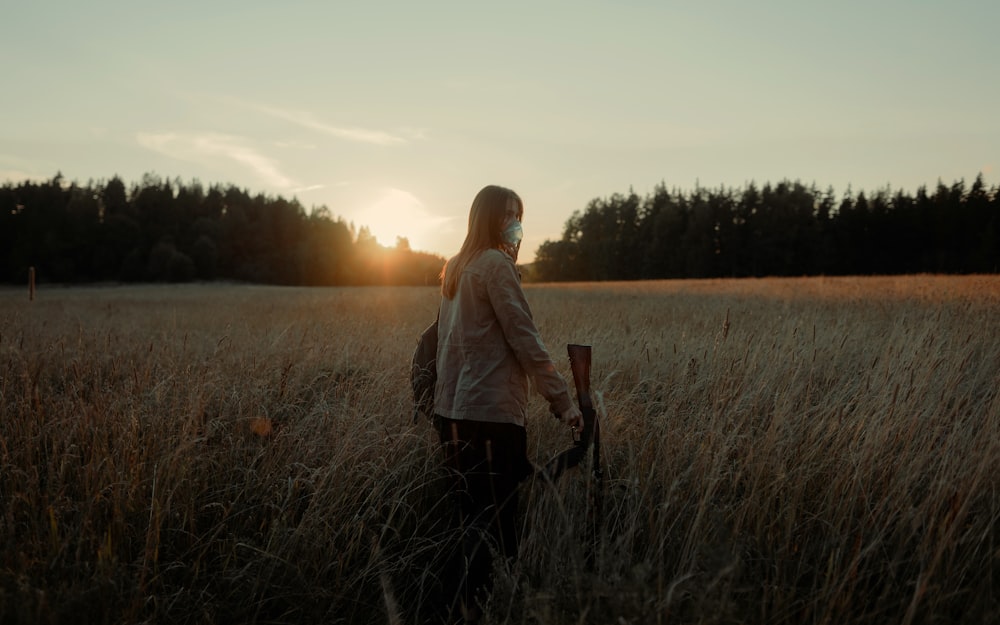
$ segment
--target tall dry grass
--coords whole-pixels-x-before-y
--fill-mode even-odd
[[[875,623],[986,622],[1000,620],[1000,340],[1000,278],[920,276],[903,278],[711,281],[529,287],[529,297],[544,338],[568,373],[562,344],[579,341],[594,344],[593,384],[603,404],[605,495],[593,569],[585,566],[590,474],[576,470],[557,485],[525,484],[524,539],[519,563],[499,569],[486,620],[495,623]],[[19,290],[0,294],[0,622],[368,623],[425,621],[441,589],[435,572],[453,537],[432,433],[427,423],[409,423],[408,359],[420,330],[434,317],[434,289],[300,289],[200,286],[172,288],[43,289],[32,303]],[[531,455],[540,463],[568,444],[565,432],[536,400],[529,429]]]

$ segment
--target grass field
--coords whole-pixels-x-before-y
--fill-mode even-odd
[[[585,565],[590,472],[576,469],[557,484],[524,484],[522,557],[514,567],[499,569],[487,623],[1000,623],[1000,277],[917,276],[528,286],[528,296],[544,339],[568,378],[565,343],[593,344],[593,388],[599,392],[603,425],[604,503],[592,570]],[[180,287],[44,288],[29,302],[26,288],[0,292],[0,623],[417,623],[431,615],[437,562],[452,538],[431,426],[412,422],[407,369],[416,337],[433,318],[438,295],[430,288],[307,289],[204,285]],[[530,454],[540,464],[570,443],[539,397],[531,404]]]

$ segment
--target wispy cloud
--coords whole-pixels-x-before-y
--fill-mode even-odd
[[[318,146],[315,144],[311,143],[288,141],[275,141],[274,144],[277,147],[286,149],[307,150],[316,150]]]
[[[315,184],[311,185],[303,186],[290,189],[290,193],[303,193],[326,188],[326,185],[322,184]]]
[[[0,183],[9,182],[17,184],[25,182],[42,182],[53,179],[52,175],[47,176],[36,174],[32,174],[28,172],[16,169],[4,169],[0,168]]]
[[[259,105],[249,105],[254,109],[273,117],[344,140],[385,146],[403,144],[408,142],[407,138],[400,135],[380,130],[375,130],[356,127],[337,126],[318,119],[311,113],[305,111],[289,110]]]
[[[45,175],[31,172],[45,168],[42,164],[29,159],[24,159],[10,154],[0,153],[0,183],[7,181],[18,183],[27,181],[36,182],[40,182],[52,179],[55,170]]]
[[[143,147],[171,158],[208,166],[218,166],[219,158],[234,162],[249,169],[268,186],[283,189],[295,187],[298,183],[283,173],[275,160],[261,153],[251,146],[247,140],[236,136],[212,133],[203,134],[159,133],[141,132],[136,135],[137,142]]]

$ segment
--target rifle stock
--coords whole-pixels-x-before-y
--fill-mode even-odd
[[[600,459],[600,425],[591,395],[590,380],[592,349],[589,345],[568,344],[567,349],[579,406],[584,422],[582,430],[574,435],[574,446],[561,453],[545,466],[544,475],[553,482],[567,469],[577,466],[584,460],[589,447],[593,446],[593,470],[595,478],[601,478]]]
[[[568,344],[567,349],[570,361],[570,365],[577,393],[578,404],[583,415],[584,426],[579,436],[584,445],[592,440],[597,421],[596,414],[591,397],[590,382],[592,347],[586,345]]]
[[[585,545],[585,561],[588,570],[594,570],[599,544],[603,514],[603,476],[600,460],[600,422],[592,400],[590,386],[591,346],[570,344],[567,347],[579,405],[584,423],[582,430],[574,440],[574,446],[561,453],[546,465],[542,475],[552,483],[566,470],[579,465],[586,457],[588,449],[592,449],[592,467],[593,482],[588,491],[589,503],[587,517]]]

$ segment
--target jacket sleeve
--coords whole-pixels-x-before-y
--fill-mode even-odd
[[[487,293],[506,340],[524,371],[533,381],[536,389],[548,401],[553,412],[561,415],[572,406],[573,402],[566,381],[556,368],[549,353],[543,343],[532,316],[513,262],[504,257],[496,263],[489,277]]]

